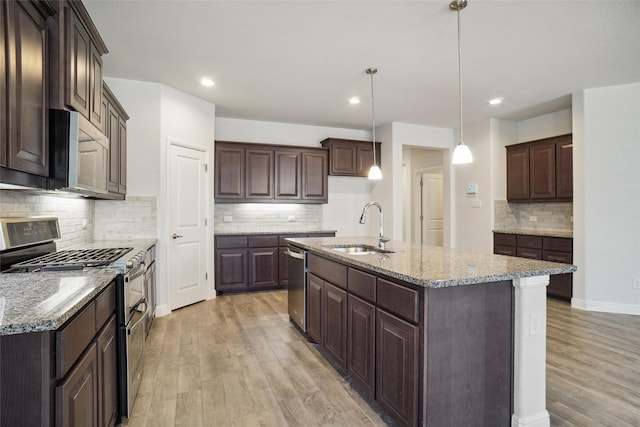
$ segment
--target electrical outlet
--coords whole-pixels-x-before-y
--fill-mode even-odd
[[[537,216],[529,216],[529,221],[532,222],[537,222]]]
[[[288,218],[288,222],[294,222],[296,218],[295,215],[289,215]]]
[[[632,285],[633,289],[640,289],[640,277],[634,277],[632,280]]]
[[[226,222],[231,222],[233,221],[233,217],[231,216],[224,216],[223,221]]]
[[[529,332],[529,336],[539,335],[543,333],[542,329],[544,326],[544,315],[540,313],[530,313]]]

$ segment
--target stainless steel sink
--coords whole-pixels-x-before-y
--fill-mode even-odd
[[[393,253],[393,251],[378,248],[373,246],[367,245],[330,245],[325,247],[332,250],[343,253],[353,255],[379,254],[384,253]]]

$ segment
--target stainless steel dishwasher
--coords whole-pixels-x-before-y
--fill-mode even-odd
[[[306,331],[306,283],[307,261],[307,252],[302,249],[289,245],[287,251],[289,258],[288,263],[288,311],[290,320],[294,322],[302,331]]]

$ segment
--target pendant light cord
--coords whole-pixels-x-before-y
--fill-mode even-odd
[[[373,165],[377,167],[376,154],[376,148],[375,143],[376,139],[375,134],[375,120],[374,97],[373,76],[377,71],[377,69],[369,69],[370,73],[371,97],[371,105],[372,127],[372,133],[373,139],[372,137],[373,153]]]
[[[463,111],[462,89],[461,66],[461,57],[462,55],[461,50],[460,33],[461,35],[460,16],[460,0],[457,1],[459,5],[457,9],[457,23],[458,37],[457,35],[458,43],[458,70],[459,92],[459,111],[460,133],[460,140],[464,145],[463,132],[463,123],[462,119],[463,115],[462,109]]]

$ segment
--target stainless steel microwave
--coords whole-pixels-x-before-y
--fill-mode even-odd
[[[73,192],[97,197],[108,192],[109,140],[104,133],[88,120],[77,112],[64,110],[50,109],[49,136],[50,164],[49,189]]]

